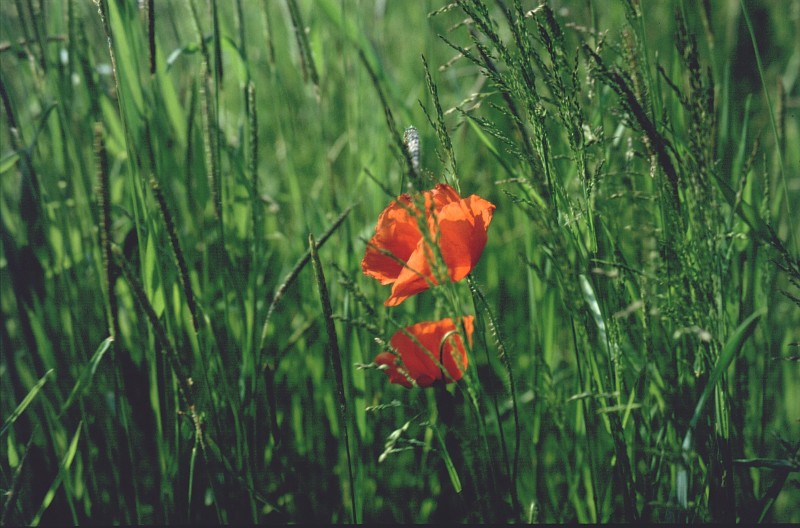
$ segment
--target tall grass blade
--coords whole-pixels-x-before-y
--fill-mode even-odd
[[[356,500],[356,484],[353,471],[353,466],[349,436],[349,423],[340,350],[326,281],[317,251],[317,245],[313,236],[309,234],[309,250],[323,313],[329,343],[328,347],[330,360],[332,365],[336,384],[341,424],[345,441],[345,448],[347,455],[352,514],[352,523],[358,523],[359,519]]]
[[[144,8],[146,10],[148,27],[147,35],[148,33],[149,70],[151,75],[155,75],[156,71],[156,47],[155,24],[155,9],[154,0],[147,0],[146,4]]]
[[[690,431],[696,428],[698,422],[701,416],[707,401],[721,377],[739,353],[746,340],[751,336],[762,315],[764,315],[765,310],[761,309],[752,314],[740,324],[725,344],[713,369],[710,374],[702,393],[695,407],[695,410],[690,421],[689,426]]]
[[[752,334],[761,317],[764,313],[763,309],[755,312],[742,322],[730,337],[723,348],[715,365],[711,372],[697,403],[682,444],[683,463],[679,465],[677,479],[676,494],[679,504],[684,508],[688,508],[688,463],[694,440],[693,435],[698,422],[702,415],[707,401],[715,389],[717,383],[738,354],[745,342]]]
[[[193,496],[194,476],[196,464],[197,446],[197,442],[192,447],[189,465],[188,490],[187,497],[187,518],[191,519],[192,506],[193,502]]]
[[[511,402],[514,422],[515,438],[513,457],[510,475],[510,488],[512,503],[516,512],[520,512],[517,487],[521,441],[521,427],[517,400],[516,385],[511,361],[495,317],[486,298],[470,275],[467,278],[477,313],[485,313],[489,322],[489,328],[494,338],[497,349],[497,353],[508,377],[510,398]],[[478,311],[478,300],[484,309]],[[502,429],[498,413],[498,426]]]
[[[740,7],[752,44],[755,58],[763,93],[766,101],[771,127],[775,140],[775,149],[779,165],[779,173],[783,189],[783,193],[787,216],[792,217],[791,206],[789,201],[790,195],[787,186],[783,154],[781,147],[782,141],[781,135],[778,130],[775,117],[775,112],[770,95],[770,91],[767,86],[765,81],[766,77],[761,59],[761,55],[751,20],[746,6],[744,0],[740,0]],[[794,247],[797,248],[797,241],[795,231],[795,224],[790,222],[788,225],[791,239]]]
[[[449,453],[444,439],[436,426],[431,425],[432,428],[439,444],[441,455],[444,462],[449,477],[454,490],[457,494],[461,493],[462,489],[461,481],[452,459]]]

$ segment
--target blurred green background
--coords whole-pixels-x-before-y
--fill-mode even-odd
[[[582,1],[520,2],[487,2],[485,14],[512,61],[466,9],[440,2],[399,0],[73,1],[14,0],[0,3],[0,153],[2,241],[0,288],[2,315],[0,474],[4,520],[10,524],[529,521],[550,522],[667,521],[800,521],[798,467],[800,404],[797,211],[800,204],[800,4],[797,0],[692,2]],[[463,195],[478,194],[497,205],[486,248],[473,276],[487,303],[476,302],[465,283],[454,285],[461,312],[482,314],[467,380],[445,393],[396,387],[368,365],[398,327],[449,315],[440,295],[427,292],[391,310],[381,306],[389,291],[361,274],[360,261],[380,210],[407,188],[407,168],[386,113],[398,134],[413,124],[419,131],[424,182],[457,181]],[[625,99],[581,44],[618,70],[664,139],[680,176],[681,210],[672,210],[652,145]],[[331,342],[307,253],[309,233],[320,240],[319,259],[327,280],[343,373],[330,367]],[[425,56],[451,145],[445,142],[421,56]],[[696,36],[697,68],[680,49],[680,34]],[[188,377],[195,416],[180,392]],[[514,39],[525,26],[531,51]],[[480,67],[447,43],[466,47]],[[537,74],[529,86],[521,80],[526,67]]]

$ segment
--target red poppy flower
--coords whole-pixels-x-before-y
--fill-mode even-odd
[[[374,361],[379,365],[387,365],[386,370],[390,383],[399,384],[408,388],[412,387],[412,380],[421,388],[429,387],[439,380],[450,383],[461,379],[468,365],[468,357],[460,335],[451,319],[447,318],[436,322],[423,322],[408,327],[404,330],[412,335],[413,339],[402,330],[395,333],[390,340],[392,347],[399,353],[399,357],[393,353],[385,352],[378,354]],[[468,341],[472,344],[472,339],[474,316],[464,316],[463,321]],[[444,373],[440,365],[445,369]],[[420,344],[425,350],[421,349]]]
[[[363,273],[380,281],[382,285],[393,284],[391,296],[383,303],[388,306],[396,306],[411,296],[427,289],[430,283],[438,284],[431,269],[432,254],[419,229],[418,211],[411,197],[405,193],[390,204],[379,216],[375,234],[369,242],[362,263]],[[424,192],[426,218],[432,240],[436,239],[438,225],[438,245],[452,281],[460,280],[470,273],[479,260],[487,240],[487,230],[496,206],[476,195],[462,199],[453,188],[445,184],[438,184],[433,190]]]

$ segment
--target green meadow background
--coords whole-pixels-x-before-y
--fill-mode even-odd
[[[0,484],[3,524],[101,524],[345,522],[800,522],[800,73],[800,1],[531,1],[271,0],[256,1],[8,0],[0,3],[0,176],[2,351],[0,358]],[[382,306],[390,291],[361,273],[360,261],[382,208],[411,187],[428,189],[442,181],[497,205],[484,253],[469,279],[423,292],[392,309]],[[371,361],[404,325],[468,314],[477,316],[467,375],[458,384],[411,391],[390,383]],[[401,137],[409,125],[419,131],[422,174],[416,179]]]

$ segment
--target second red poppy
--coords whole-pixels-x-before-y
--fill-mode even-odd
[[[411,389],[413,383],[422,388],[429,387],[438,381],[450,383],[461,379],[468,365],[468,356],[461,337],[451,317],[435,322],[421,322],[394,333],[390,341],[391,345],[397,352],[399,356],[389,352],[382,352],[376,356],[375,363],[385,366],[390,383],[399,384]],[[474,327],[474,316],[466,316],[462,318],[467,338],[471,344]]]

